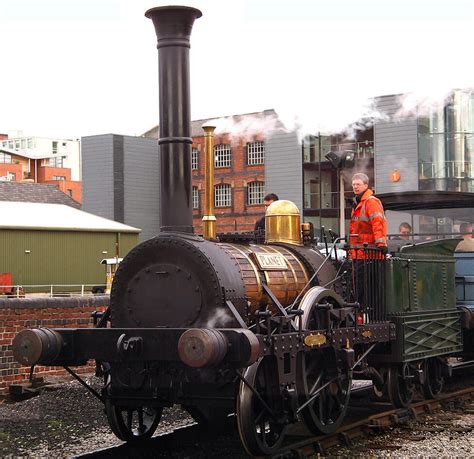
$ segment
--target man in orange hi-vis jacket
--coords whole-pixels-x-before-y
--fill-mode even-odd
[[[379,199],[375,197],[373,192],[369,187],[369,179],[367,175],[362,173],[356,173],[352,179],[352,185],[355,196],[351,217],[350,228],[350,243],[351,247],[358,246],[363,246],[366,242],[369,248],[378,247],[383,255],[387,250],[387,225],[382,204]],[[364,258],[379,258],[375,255],[369,255],[370,251],[357,250],[351,250],[351,258],[363,259]]]
[[[356,173],[352,178],[352,186],[355,195],[351,217],[350,228],[350,244],[351,248],[349,255],[353,262],[353,275],[355,299],[360,303],[368,306],[367,295],[371,292],[365,292],[363,288],[370,288],[374,286],[368,286],[367,275],[368,269],[374,269],[374,265],[368,268],[367,260],[383,260],[387,251],[387,225],[383,207],[379,199],[374,196],[373,192],[369,187],[369,179],[367,175],[362,173]]]

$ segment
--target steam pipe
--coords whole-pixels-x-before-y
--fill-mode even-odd
[[[205,163],[205,214],[202,219],[204,228],[204,238],[208,240],[212,240],[216,239],[216,218],[214,214],[214,165],[213,142],[213,133],[215,129],[215,126],[202,126],[205,133],[205,156],[206,154]]]
[[[189,59],[190,37],[194,21],[202,15],[201,11],[195,8],[180,6],[167,6],[149,9],[144,15],[153,21],[157,38],[157,47],[159,51],[159,141],[161,172],[160,201],[161,231],[193,232],[192,214],[191,155],[192,142],[191,133]]]

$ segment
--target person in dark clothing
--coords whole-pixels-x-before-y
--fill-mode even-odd
[[[264,198],[264,202],[265,210],[271,204],[279,199],[277,195],[273,193],[268,193]],[[255,231],[257,231],[261,232],[265,230],[265,216],[264,216],[258,220],[255,224]]]

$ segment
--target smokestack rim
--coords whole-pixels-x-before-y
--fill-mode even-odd
[[[202,17],[202,12],[198,9],[193,7],[174,5],[166,6],[155,7],[148,9],[145,13],[145,17],[151,19],[155,13],[164,12],[180,11],[182,12],[187,11],[196,13],[194,14],[195,19]]]

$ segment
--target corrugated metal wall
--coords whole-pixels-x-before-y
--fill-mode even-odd
[[[265,192],[278,194],[279,198],[289,200],[296,203],[302,215],[303,209],[302,149],[301,143],[296,132],[274,131],[265,139]]]
[[[141,229],[140,240],[144,241],[156,235],[160,230],[159,213],[159,192],[160,174],[158,144],[156,139],[108,134],[82,137],[83,185],[83,210],[103,217],[124,223]]]
[[[31,285],[68,284],[103,284],[105,280],[105,267],[99,263],[102,259],[114,257],[116,253],[116,247],[117,233],[109,232],[39,231],[29,230],[0,230],[0,272],[10,272],[13,276],[13,284]],[[120,233],[120,257],[125,256],[138,242],[138,233]]]
[[[375,155],[374,159],[376,192],[379,194],[392,192],[413,191],[418,191],[418,140],[417,119],[405,117],[401,119],[393,118],[401,108],[399,95],[385,96],[376,99],[376,106],[379,111],[389,116],[389,120],[377,121],[374,127]],[[390,174],[395,169],[399,170],[401,179],[397,182],[390,181]]]
[[[114,192],[113,161],[113,135],[95,135],[81,138],[82,162],[83,192],[83,203],[82,210],[109,219],[114,219]]]
[[[160,230],[160,167],[158,141],[155,139],[124,136],[124,223],[141,229],[140,242],[156,236]]]

